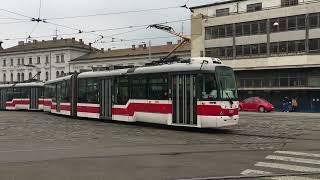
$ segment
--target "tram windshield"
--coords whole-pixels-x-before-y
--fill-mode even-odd
[[[217,83],[219,87],[219,97],[220,99],[233,100],[238,98],[236,83],[235,76],[233,70],[229,67],[219,66],[217,67],[216,68],[216,73]]]

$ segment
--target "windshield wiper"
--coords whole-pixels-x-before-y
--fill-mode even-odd
[[[228,99],[231,106],[233,105],[233,101],[232,100],[227,92],[224,92],[223,86],[222,87],[222,82],[220,79],[219,83],[220,81],[220,84],[222,92],[222,97],[223,99],[223,94],[225,93]]]

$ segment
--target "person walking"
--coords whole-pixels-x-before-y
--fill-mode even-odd
[[[291,102],[292,108],[292,112],[297,112],[298,108],[298,105],[297,98],[292,98]]]

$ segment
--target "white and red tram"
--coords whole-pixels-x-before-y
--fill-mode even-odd
[[[30,82],[32,83],[28,83],[8,84],[0,85],[0,110],[42,110],[43,108],[43,87],[44,83],[38,82]]]
[[[131,122],[145,122],[178,126],[187,126],[203,128],[228,126],[237,124],[239,119],[238,110],[239,105],[236,85],[234,73],[230,67],[220,64],[220,60],[213,58],[205,58],[192,58],[188,63],[176,63],[126,69],[113,70],[109,71],[87,72],[68,76],[54,80],[45,83],[45,89],[44,110],[53,113],[66,115],[76,117],[82,117],[113,120]]]

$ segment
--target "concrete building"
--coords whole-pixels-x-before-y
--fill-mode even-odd
[[[76,41],[75,38],[69,39],[59,39],[53,38],[53,40],[45,41],[35,41],[26,43],[22,41],[19,42],[17,46],[12,47],[5,49],[1,48],[0,53],[0,84],[7,83],[17,82],[21,82],[32,78],[36,78],[42,81],[50,80],[62,76],[70,71],[70,67],[69,62],[74,59],[90,52],[95,49],[88,45],[84,44],[83,40]],[[35,76],[38,72],[41,76]]]
[[[281,101],[285,96],[292,97],[298,97],[299,107],[301,111],[311,111],[320,112],[320,1],[315,0],[228,0],[223,2],[219,2],[191,8],[193,12],[191,25],[192,43],[191,48],[192,56],[209,56],[221,58],[225,64],[232,66],[236,71],[240,97],[245,98],[251,96],[260,96],[272,102],[279,111],[282,105]]]
[[[72,71],[76,71],[78,72],[91,70],[96,71],[114,69],[120,66],[129,66],[127,67],[134,66],[142,66],[155,60],[160,60],[160,58],[165,56],[178,44],[173,44],[172,42],[168,42],[166,45],[152,46],[148,47],[144,44],[137,46],[133,45],[132,48],[122,49],[117,49],[113,50],[109,49],[106,50],[102,49],[99,51],[92,52],[71,60],[70,64]],[[191,53],[190,48],[190,42],[181,47],[172,55],[176,55],[183,58],[190,57]]]

